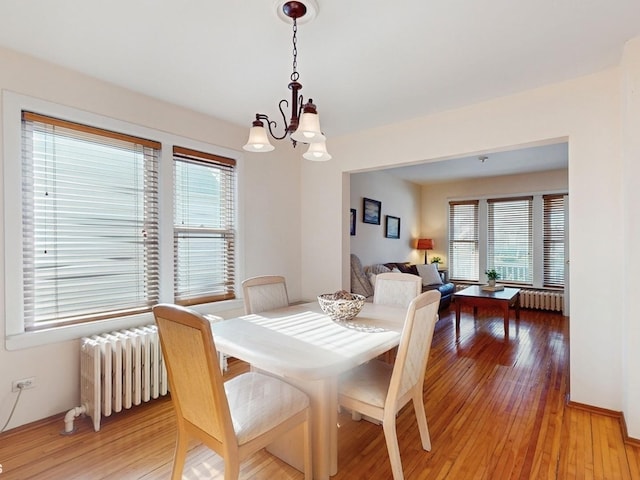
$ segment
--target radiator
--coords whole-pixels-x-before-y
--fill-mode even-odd
[[[155,399],[168,393],[167,373],[162,356],[156,325],[148,325],[84,338],[81,340],[80,355],[80,383],[81,405],[69,411],[65,419],[65,433],[71,433],[73,429],[73,419],[82,413],[92,417],[94,430],[99,432],[101,418],[142,403]]]
[[[563,293],[556,291],[530,290],[525,289],[520,291],[520,306],[524,308],[557,311],[563,311]]]
[[[555,291],[550,291],[530,289],[521,289],[520,296],[520,304],[521,308],[536,309],[554,311],[563,311],[563,292]],[[468,284],[455,284],[455,292],[459,291],[471,285]]]

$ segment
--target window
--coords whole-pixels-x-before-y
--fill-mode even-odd
[[[543,197],[544,227],[544,276],[543,285],[547,287],[560,287],[564,285],[565,247],[565,208],[563,195],[546,195]]]
[[[478,250],[479,243],[478,226],[478,201],[473,201],[469,202],[450,202],[449,231],[449,275],[451,279],[471,281],[479,281],[478,262],[479,255]]]
[[[31,330],[107,318],[149,310],[158,300],[158,156],[160,145],[156,142],[77,124],[23,111],[22,122],[22,192],[24,329]]]
[[[200,303],[234,298],[235,208],[235,160],[174,146],[174,295],[177,303],[186,304]]]
[[[566,193],[520,196],[513,198],[499,198],[449,202],[449,275],[451,279],[466,282],[477,282],[485,279],[477,274],[487,269],[495,269],[504,283],[540,288],[564,288],[565,204]]]
[[[533,275],[532,245],[533,231],[533,197],[525,197],[523,198],[491,200],[487,200],[488,214],[488,243],[487,268],[496,270],[499,274],[501,280],[513,283],[531,284]]]

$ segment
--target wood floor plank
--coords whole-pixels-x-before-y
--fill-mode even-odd
[[[422,450],[413,407],[409,405],[401,410],[397,418],[397,430],[406,480],[459,479],[479,479],[640,480],[640,448],[624,443],[618,418],[567,406],[568,356],[568,320],[557,313],[522,310],[520,322],[511,319],[508,339],[504,336],[502,312],[481,308],[475,318],[470,310],[463,309],[460,328],[457,332],[453,312],[443,311],[436,327],[425,381],[424,398],[432,444],[432,452]],[[1,480],[45,479],[120,480],[164,480],[170,478],[176,430],[171,401],[166,397],[103,419],[100,432],[94,432],[89,419],[76,419],[77,432],[69,436],[60,435],[63,414],[0,434],[0,463],[3,469]],[[346,412],[339,415],[339,446],[338,473],[331,480],[388,480],[391,473],[382,427],[365,421],[355,422]],[[301,473],[262,450],[242,463],[240,478],[245,480],[302,479]],[[220,457],[201,445],[190,445],[183,479],[223,479],[224,465]],[[247,364],[232,359],[227,377],[246,371]]]

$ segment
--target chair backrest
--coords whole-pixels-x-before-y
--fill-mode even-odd
[[[248,278],[242,282],[245,312],[247,314],[258,313],[283,307],[288,306],[289,304],[285,278],[281,276],[271,275]]]
[[[395,413],[397,400],[418,384],[420,390],[422,390],[428,358],[431,346],[441,294],[438,290],[431,290],[420,295],[411,302],[408,309],[389,386],[389,390],[385,404],[385,410],[390,409]]]
[[[377,275],[375,282],[373,303],[394,306],[407,307],[413,299],[421,293],[422,287],[422,281],[420,276],[404,273],[389,272]]]
[[[153,308],[170,385],[171,395],[176,411],[178,423],[197,427],[219,444],[236,445],[237,441],[231,418],[228,401],[225,392],[222,375],[218,363],[217,354],[209,321],[197,313],[181,306],[165,304],[160,304]]]

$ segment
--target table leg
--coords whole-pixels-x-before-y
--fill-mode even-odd
[[[327,480],[337,473],[337,423],[338,419],[337,394],[337,382],[336,378],[311,381],[301,381],[288,378],[282,379],[296,386],[309,395],[311,403],[313,480]],[[299,470],[303,472],[302,441],[302,429],[298,428],[268,446],[268,451]]]
[[[520,317],[520,294],[518,293],[515,300],[515,312],[516,320],[519,321]]]
[[[509,335],[509,302],[500,302],[503,304],[504,324],[504,329],[505,337]]]
[[[460,325],[461,305],[462,301],[460,299],[456,299],[454,303],[455,303],[456,311],[456,330],[459,330]]]

